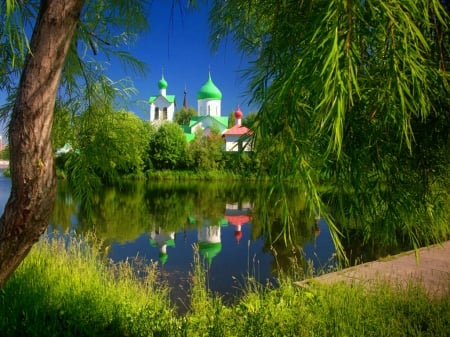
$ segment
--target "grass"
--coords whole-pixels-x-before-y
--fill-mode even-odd
[[[74,239],[68,240],[56,240],[44,239],[40,241],[0,293],[0,336],[197,336],[409,336],[447,336],[450,329],[450,297],[430,300],[421,287],[412,283],[408,288],[397,288],[381,283],[369,290],[357,285],[334,284],[330,286],[314,284],[307,289],[294,285],[292,277],[284,275],[279,277],[279,286],[275,288],[257,283],[250,278],[244,288],[242,297],[233,304],[227,305],[206,286],[206,270],[198,255],[193,267],[188,311],[181,316],[170,302],[169,289],[158,281],[157,268],[153,265],[140,269],[138,276],[130,263],[111,265],[104,260],[90,239]]]
[[[218,180],[216,181],[225,180],[254,180],[257,179],[249,174],[238,174],[231,171],[223,170],[197,171],[186,171],[164,170],[146,171],[146,177],[150,180],[188,180],[207,181]]]

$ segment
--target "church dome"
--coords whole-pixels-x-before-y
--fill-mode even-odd
[[[241,119],[243,118],[243,114],[241,110],[240,111],[240,107],[238,107],[234,114],[235,114],[235,118],[237,119]]]
[[[163,78],[165,77],[162,77],[161,80],[158,81],[158,88],[161,89],[167,89],[168,85],[167,81]]]
[[[201,87],[197,95],[197,99],[216,99],[221,100],[222,98],[222,94],[221,92],[216,86],[213,82],[210,75],[209,76],[207,82]]]
[[[216,256],[220,253],[222,248],[222,244],[219,242],[215,243],[209,242],[199,242],[199,245],[198,243],[200,253],[205,257],[208,262],[209,265],[211,265],[214,258]]]

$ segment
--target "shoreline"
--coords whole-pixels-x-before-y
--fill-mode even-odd
[[[394,285],[401,286],[405,286],[413,281],[416,281],[423,286],[426,292],[430,297],[441,298],[450,295],[450,262],[448,258],[450,251],[450,241],[444,242],[423,247],[416,250],[412,250],[382,259],[343,269],[339,271],[326,274],[295,283],[300,286],[307,286],[311,282],[316,282],[326,284],[330,284],[339,282],[354,283],[362,283],[366,285],[373,284],[378,281],[387,281]]]

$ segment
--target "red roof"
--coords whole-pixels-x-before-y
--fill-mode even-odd
[[[248,128],[246,126],[238,125],[234,125],[233,127],[223,133],[223,135],[240,135],[238,136],[245,135],[251,135],[252,133],[252,131]]]
[[[235,112],[235,118],[238,119],[242,119],[243,115],[243,114],[239,107],[238,107],[236,111]]]
[[[251,221],[251,217],[247,215],[225,215],[225,217],[228,221],[231,224],[237,226],[242,225],[246,223]]]

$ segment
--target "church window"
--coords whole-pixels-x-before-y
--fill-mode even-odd
[[[155,115],[154,119],[157,120],[159,120],[159,109],[157,106],[155,109]]]
[[[168,118],[168,116],[167,107],[164,107],[163,110],[163,120],[167,120]]]

